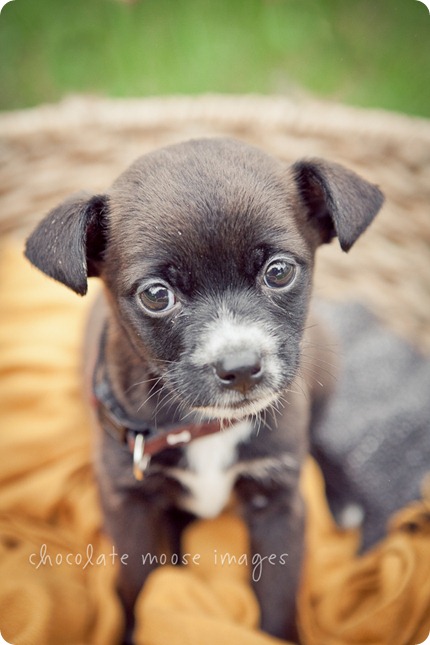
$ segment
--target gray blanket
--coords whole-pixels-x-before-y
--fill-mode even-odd
[[[316,311],[338,337],[338,346],[334,347],[335,353],[339,355],[341,366],[337,379],[336,391],[320,421],[313,431],[312,451],[322,469],[326,482],[328,501],[335,519],[342,525],[361,524],[363,533],[362,549],[366,549],[385,535],[387,521],[392,513],[413,500],[420,498],[420,486],[425,475],[430,469],[430,361],[388,330],[364,307],[356,303],[339,304],[318,303]]]

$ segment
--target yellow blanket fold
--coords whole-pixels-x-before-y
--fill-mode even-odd
[[[119,556],[101,529],[101,515],[91,467],[92,444],[87,411],[80,397],[80,344],[85,316],[91,297],[83,300],[30,267],[14,244],[4,242],[0,264],[0,630],[5,640],[16,645],[119,644],[123,619],[114,589]],[[394,517],[387,539],[362,558],[354,556],[358,535],[337,530],[328,511],[319,470],[310,461],[302,481],[308,505],[307,558],[299,605],[302,640],[305,645],[415,645],[424,641],[430,631],[430,499],[417,502]],[[199,556],[184,567],[163,566],[153,573],[137,601],[137,645],[268,645],[280,642],[258,631],[258,606],[249,584],[250,568],[239,557],[247,551],[247,532],[239,519],[228,512],[216,520],[193,523],[184,538],[184,552]],[[235,558],[222,562],[219,555],[227,553]]]

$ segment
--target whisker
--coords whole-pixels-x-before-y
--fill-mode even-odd
[[[302,351],[301,356],[304,358],[311,360],[313,363],[318,364],[325,365],[329,367],[336,367],[338,362],[338,355],[336,355],[336,361],[329,361],[322,358],[318,356],[310,356],[304,351],[309,348],[303,348]]]
[[[164,385],[160,393],[160,395],[165,391],[165,392],[162,397],[157,403],[154,410],[153,415],[155,417],[159,414],[165,403],[169,400],[171,396],[173,396],[171,391]]]
[[[329,371],[328,369],[319,367],[318,369],[314,369],[311,365],[313,364],[304,362],[300,366],[299,372],[301,370],[306,370],[306,371],[316,375],[321,375],[321,371],[322,372],[327,375],[335,381],[337,381],[337,377],[334,373]]]
[[[131,385],[125,390],[125,394],[129,393],[132,389],[140,385],[144,385],[153,381],[158,381],[162,379],[162,376],[155,376],[150,378],[139,381]]]

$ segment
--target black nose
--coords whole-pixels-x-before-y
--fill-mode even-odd
[[[261,381],[263,376],[263,371],[261,358],[255,351],[245,351],[227,355],[214,364],[215,373],[218,380],[224,388],[238,390],[245,393]]]

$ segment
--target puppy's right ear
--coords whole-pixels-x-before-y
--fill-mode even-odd
[[[62,283],[80,295],[84,295],[87,291],[87,278],[99,275],[107,238],[107,224],[106,217],[108,209],[108,197],[103,195],[90,196],[81,193],[70,198],[50,212],[39,224],[27,240],[25,254],[32,264],[49,276]]]

